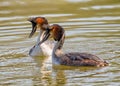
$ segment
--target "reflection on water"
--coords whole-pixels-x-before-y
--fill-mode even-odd
[[[111,86],[115,85],[116,86],[120,86],[120,75],[119,69],[120,61],[119,59],[120,55],[120,24],[120,4],[119,0],[64,0],[60,0],[51,2],[50,0],[36,0],[32,1],[24,0],[11,0],[13,1],[5,0],[1,0],[0,3],[0,86],[58,86]],[[35,44],[37,38],[37,32],[31,39],[27,38],[31,30],[31,26],[27,19],[27,18],[32,16],[44,16],[48,19],[50,24],[57,23],[64,27],[66,31],[66,40],[64,46],[64,52],[69,52],[73,51],[86,52],[92,53],[108,61],[110,64],[109,66],[101,68],[87,67],[80,67],[58,66],[52,65],[51,58],[45,57],[29,57],[28,54],[30,48]]]
[[[87,10],[92,10],[90,9],[96,10],[107,9],[120,8],[120,6],[118,5],[104,5],[100,6],[94,6],[83,8],[80,9]]]

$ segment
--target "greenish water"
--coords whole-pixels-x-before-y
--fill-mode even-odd
[[[118,0],[0,0],[0,86],[120,86],[120,1]],[[58,66],[52,66],[50,58],[46,57],[36,57],[34,58],[29,56],[28,53],[31,47],[35,44],[37,35],[38,33],[29,40],[28,36],[31,30],[31,24],[26,19],[32,16],[43,16],[47,18],[50,24],[54,24],[55,23],[59,24],[65,28],[66,32],[66,38],[64,46],[64,52],[69,52],[73,51],[86,52],[94,54],[108,61],[110,64],[109,66],[101,68],[87,67],[80,67]]]

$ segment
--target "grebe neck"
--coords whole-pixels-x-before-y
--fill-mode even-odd
[[[48,44],[50,42],[44,43],[44,42],[39,46],[38,46],[40,41],[43,39],[45,31],[41,30],[40,29],[37,40],[36,47],[39,47],[42,51],[45,56],[51,56],[52,52],[51,46]],[[51,43],[51,45],[52,45],[52,44]]]
[[[54,43],[54,47],[52,53],[52,59],[58,59],[63,55],[62,48],[64,41],[64,33],[63,35],[59,41],[55,41]]]
[[[38,34],[38,36],[36,44],[37,44],[42,40],[43,36],[42,37],[43,33],[42,35],[43,31],[41,29]]]

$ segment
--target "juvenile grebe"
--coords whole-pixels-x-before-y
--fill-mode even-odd
[[[38,45],[39,41],[41,41],[43,39],[44,35],[43,35],[48,27],[49,26],[48,23],[47,19],[44,17],[32,17],[34,18],[29,18],[28,21],[30,21],[32,24],[32,30],[29,36],[30,39],[32,36],[36,31],[38,28],[40,30],[36,44],[30,49],[29,54],[31,56],[40,56],[44,55],[47,56],[51,56],[52,52],[52,46],[50,46],[50,43],[48,41],[44,43],[43,43],[40,45]]]
[[[65,54],[61,51],[64,41],[65,37],[65,33],[64,29],[60,26],[56,24],[53,25],[49,28],[51,33],[51,34],[55,41],[55,45],[52,52],[52,63],[54,64],[58,64],[72,66],[95,66],[100,67],[109,65],[108,64],[108,63],[102,59],[101,59],[98,57],[94,55],[86,53],[73,52]]]

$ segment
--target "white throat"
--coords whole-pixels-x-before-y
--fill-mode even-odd
[[[60,64],[60,61],[59,61],[61,57],[63,54],[62,50],[57,48],[59,47],[58,46],[61,44],[57,41],[54,41],[54,47],[52,53],[52,63],[58,65]]]
[[[36,45],[37,44],[41,41],[43,37],[43,33],[44,33],[41,29],[38,35],[37,41]]]

